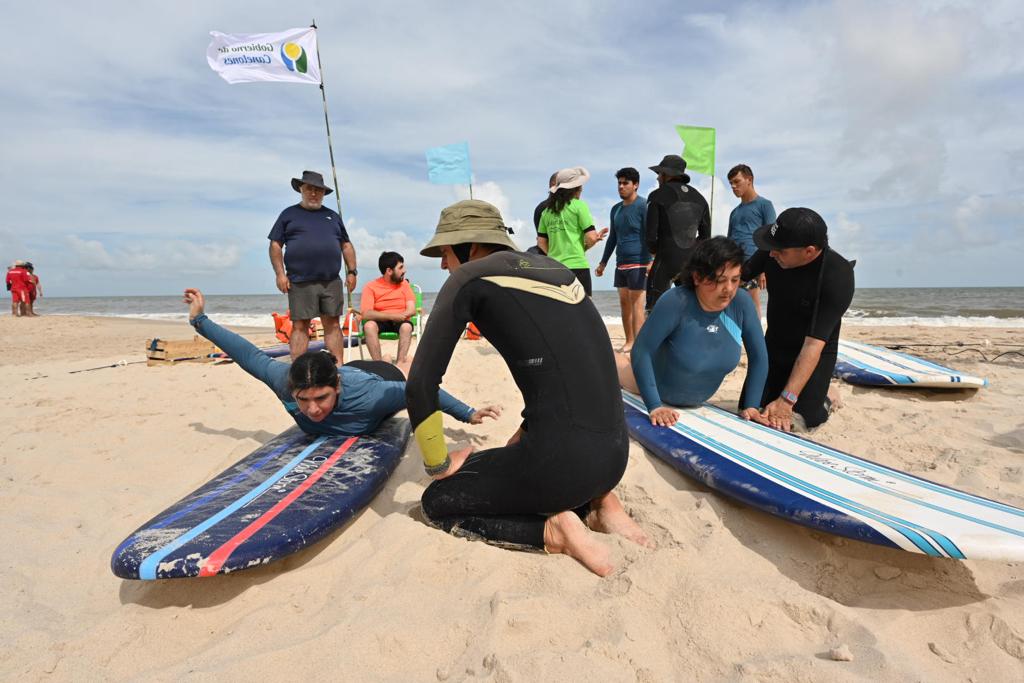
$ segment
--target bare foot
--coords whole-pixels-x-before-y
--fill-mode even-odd
[[[587,518],[587,524],[592,530],[600,532],[620,535],[639,545],[653,549],[657,546],[628,514],[613,491],[591,501],[591,511]]]
[[[827,396],[831,403],[830,413],[843,407],[844,405],[841,394],[838,388],[834,386],[830,386],[827,392]]]
[[[552,554],[565,554],[577,560],[592,572],[602,577],[607,576],[615,569],[611,562],[609,549],[591,535],[588,529],[573,511],[565,511],[548,518],[544,528],[544,538],[545,550]]]
[[[619,352],[624,354],[628,354],[631,352],[632,348],[632,344],[624,344],[619,350]]]

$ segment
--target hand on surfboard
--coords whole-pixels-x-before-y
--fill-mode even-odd
[[[765,406],[764,411],[760,413],[761,423],[773,428],[789,433],[792,429],[792,406],[781,398],[778,398]]]
[[[449,468],[445,472],[431,476],[435,481],[447,478],[456,473],[463,465],[468,457],[472,454],[474,449],[470,446],[460,450],[454,451],[450,451],[448,455],[450,462]]]
[[[651,425],[658,426],[670,427],[678,421],[679,417],[678,411],[665,406],[661,406],[650,412]]]
[[[486,416],[496,420],[501,415],[501,410],[500,406],[490,405],[475,411],[470,418],[470,424],[481,424]]]
[[[204,296],[200,290],[196,288],[186,288],[184,291],[184,302],[190,305],[189,318],[193,319],[204,313],[205,305],[205,300]]]

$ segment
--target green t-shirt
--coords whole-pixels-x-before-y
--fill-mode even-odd
[[[549,207],[542,212],[537,234],[548,237],[548,255],[561,263],[570,269],[579,269],[590,268],[585,255],[584,232],[594,226],[594,220],[586,203],[579,199],[574,198],[556,215]]]

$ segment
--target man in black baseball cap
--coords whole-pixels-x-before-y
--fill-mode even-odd
[[[800,427],[813,428],[826,421],[832,406],[828,393],[837,355],[842,317],[851,303],[854,291],[853,265],[828,246],[827,225],[820,215],[808,208],[791,208],[781,212],[775,223],[759,227],[752,236],[759,250],[745,263],[741,277],[745,281],[765,273],[768,293],[766,342],[769,358],[769,373],[762,399],[762,419],[767,425],[787,431]]]

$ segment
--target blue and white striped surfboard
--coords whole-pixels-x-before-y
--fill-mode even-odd
[[[196,491],[186,496],[135,531],[116,548],[111,559],[112,572],[120,578],[145,580],[212,576],[266,564],[318,541],[362,510],[385,484],[401,458],[411,432],[408,419],[392,417],[371,434],[357,437],[307,435],[294,426],[241,460]]]
[[[943,486],[793,435],[769,429],[707,404],[696,408],[682,409],[679,421],[672,428],[652,426],[641,398],[623,391],[626,419],[631,436],[649,451],[679,471],[724,494],[776,516],[815,529],[871,543],[937,557],[1024,561],[1024,510]]]
[[[846,340],[840,340],[834,376],[852,384],[871,386],[904,386],[928,388],[959,389],[981,388],[987,386],[987,379],[961,373],[917,357],[884,348]]]

